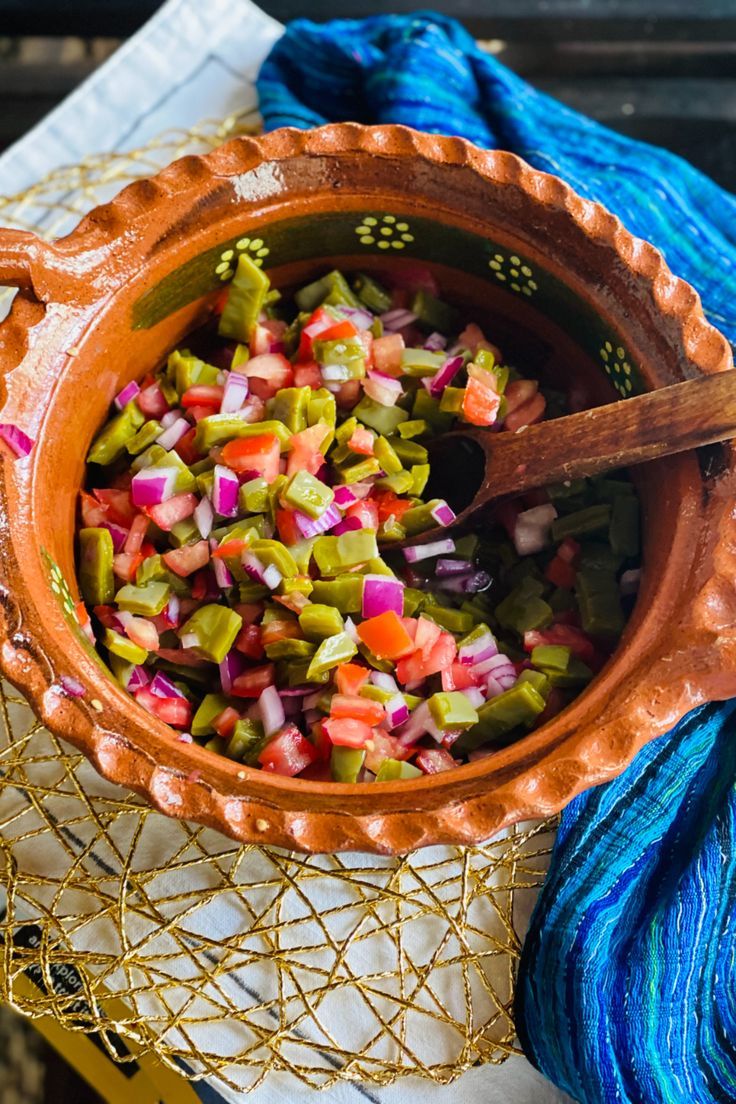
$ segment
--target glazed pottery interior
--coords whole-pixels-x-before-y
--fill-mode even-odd
[[[619,224],[599,208],[581,203],[575,218],[566,207],[569,193],[558,181],[532,172],[507,155],[459,154],[471,147],[445,140],[458,156],[432,156],[440,140],[425,139],[429,153],[421,158],[400,128],[382,128],[367,154],[328,137],[306,157],[295,141],[292,154],[272,158],[254,142],[234,143],[209,159],[188,159],[153,183],[129,188],[117,205],[92,215],[54,258],[71,304],[49,305],[35,341],[32,328],[21,366],[6,379],[8,400],[21,425],[33,402],[36,443],[27,476],[7,482],[8,509],[21,519],[9,539],[21,564],[26,639],[42,635],[52,677],[73,674],[89,687],[87,703],[67,702],[39,675],[40,710],[87,750],[104,774],[142,789],[162,811],[215,824],[236,836],[318,851],[358,847],[391,851],[442,840],[477,840],[522,815],[550,813],[584,785],[612,775],[636,749],[642,678],[654,678],[645,698],[660,692],[648,658],[665,630],[682,620],[683,588],[695,565],[692,525],[701,506],[702,476],[694,453],[641,467],[636,477],[644,516],[643,579],[639,600],[614,658],[575,703],[548,725],[489,759],[418,781],[366,786],[312,783],[254,773],[194,745],[177,744],[171,729],[151,717],[117,685],[75,625],[74,511],[89,445],[121,386],[154,368],[210,312],[241,251],[263,264],[276,288],[302,283],[334,267],[377,273],[420,264],[433,270],[447,299],[481,322],[510,365],[570,393],[575,407],[592,405],[726,366],[723,339],[704,326],[697,365],[682,338],[682,324],[659,309],[648,276],[634,270],[611,245]],[[31,289],[19,295],[9,327],[34,326],[45,313]],[[650,728],[661,732],[690,704],[681,690]],[[92,748],[73,712],[86,709],[86,721],[101,729]],[[23,530],[34,538],[19,557],[18,541]],[[535,186],[520,187],[514,177],[524,170]],[[44,326],[55,310],[55,325],[45,337]],[[33,374],[32,399],[22,394]]]

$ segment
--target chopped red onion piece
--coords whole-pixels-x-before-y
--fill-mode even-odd
[[[167,451],[171,450],[179,441],[192,427],[186,419],[179,417],[160,434],[155,442]]]
[[[193,736],[189,733],[182,732],[177,735],[176,740],[177,742],[181,742],[186,744],[190,744],[194,742]]]
[[[640,585],[641,575],[641,569],[637,568],[628,570],[622,573],[619,585],[620,592],[622,596],[629,596],[637,593]]]
[[[24,457],[30,454],[34,444],[33,440],[15,425],[8,423],[0,423],[0,437],[11,450],[20,458]]]
[[[388,332],[395,332],[415,322],[418,316],[414,313],[406,309],[400,308],[396,308],[383,313],[379,317],[385,328]]]
[[[413,712],[397,734],[400,744],[405,747],[412,745],[425,735],[429,733],[438,743],[442,741],[443,733],[436,725],[432,718],[427,700],[420,703]]]
[[[486,683],[486,700],[497,696],[504,692],[504,687],[491,674]]]
[[[324,693],[325,692],[321,689],[311,693],[304,697],[303,704],[305,710],[311,710],[316,709]]]
[[[397,692],[385,705],[386,723],[391,730],[403,724],[409,719],[410,713],[408,706],[402,694]]]
[[[369,311],[362,308],[342,305],[338,308],[340,314],[352,322],[359,330],[366,330],[370,329],[374,321],[373,314]]]
[[[333,394],[337,394],[340,392],[342,385],[341,383],[329,382],[325,382],[325,388]]]
[[[351,369],[346,365],[341,365],[328,365],[321,368],[322,379],[327,383],[344,383],[352,378]]]
[[[490,575],[484,571],[476,571],[468,575],[446,577],[439,580],[438,584],[442,590],[452,593],[477,593],[488,588],[492,581]]]
[[[294,519],[301,536],[306,539],[317,536],[331,529],[341,521],[341,513],[333,501],[323,512],[319,518],[314,519],[298,510],[294,510]]]
[[[285,724],[285,713],[283,704],[275,686],[271,685],[263,690],[258,700],[259,713],[266,737],[272,736]]]
[[[283,577],[281,573],[275,565],[271,564],[265,570],[263,574],[263,581],[271,590],[275,590],[279,586],[282,581]]]
[[[359,518],[354,516],[342,519],[332,530],[332,534],[338,536],[345,532],[356,531],[363,527]]]
[[[131,484],[131,494],[133,504],[138,507],[143,506],[157,505],[172,497],[175,493],[175,485],[179,474],[177,468],[159,467],[142,469],[134,475]]]
[[[86,688],[79,680],[72,676],[62,675],[59,680],[61,687],[68,696],[75,698],[83,697],[86,693]]]
[[[187,697],[163,672],[159,671],[154,676],[149,687],[151,693],[158,697],[167,698],[177,697],[182,698]]]
[[[369,679],[372,684],[382,689],[392,693],[399,693],[399,688],[397,682],[391,674],[385,672],[375,671],[371,671]]]
[[[219,672],[221,687],[224,694],[229,695],[232,690],[233,681],[246,669],[246,661],[244,656],[239,652],[233,649],[225,657],[219,665]]]
[[[490,658],[498,653],[498,648],[495,639],[491,633],[487,632],[471,642],[460,647],[458,654],[458,659],[461,664],[471,666]]]
[[[212,505],[216,513],[224,517],[233,517],[237,515],[238,509],[238,503],[239,481],[237,475],[225,466],[217,464],[214,469],[211,497]]]
[[[455,552],[455,541],[451,538],[445,538],[437,541],[411,547],[405,547],[402,551],[407,562],[412,563],[416,563],[432,557]]]
[[[438,500],[438,504],[429,513],[438,525],[445,527],[451,524],[456,519],[456,514],[444,500]]]
[[[249,382],[246,376],[236,373],[229,373],[226,379],[220,409],[220,413],[236,413],[243,407],[249,394]]]
[[[461,356],[449,356],[443,363],[434,376],[426,377],[429,381],[429,391],[432,396],[436,397],[442,394],[444,390],[452,381],[463,366],[465,359]]]
[[[216,582],[220,589],[226,589],[234,585],[234,579],[228,567],[222,558],[217,557],[211,560]]]
[[[464,694],[472,706],[477,709],[485,703],[486,698],[482,691],[477,687],[468,687],[459,692]]]
[[[472,562],[465,560],[439,558],[435,566],[435,573],[437,577],[451,576],[461,574],[466,574],[474,569]]]
[[[180,598],[175,594],[171,594],[166,607],[163,612],[163,618],[170,627],[174,628],[178,627],[180,620]]]
[[[361,643],[355,624],[350,616],[345,618],[344,626],[344,630],[349,637],[356,645]]]
[[[207,539],[213,527],[214,521],[214,512],[209,498],[203,496],[193,513],[193,517],[202,538]]]
[[[517,554],[521,556],[535,554],[543,550],[547,545],[550,526],[557,516],[557,512],[554,506],[550,504],[545,504],[540,506],[534,507],[519,514],[514,525],[513,540]]]
[[[101,523],[101,527],[107,529],[111,535],[113,543],[113,552],[117,553],[123,550],[128,534],[128,530],[117,524],[109,521],[105,521]]]
[[[137,665],[132,670],[128,679],[127,687],[128,691],[132,693],[139,689],[148,685],[151,679],[143,666]]]
[[[169,410],[160,418],[160,422],[161,426],[164,430],[167,429],[177,421],[181,416],[181,410],[177,408]]]
[[[447,344],[447,338],[439,332],[434,332],[429,335],[424,344],[424,349],[430,351],[440,351],[445,349]]]
[[[341,485],[334,488],[334,504],[343,509],[344,509],[358,501],[357,497],[352,486],[348,485]]]
[[[140,393],[140,385],[135,381],[131,381],[115,396],[114,403],[118,410],[121,410]]]
[[[471,667],[474,675],[482,676],[493,673],[494,677],[505,670],[510,670],[516,677],[516,670],[512,661],[503,653],[497,652],[496,654],[482,659],[476,659]]]
[[[199,644],[199,639],[196,633],[187,633],[180,636],[181,647],[184,649],[196,648]]]
[[[247,550],[243,552],[241,559],[242,566],[251,579],[259,583],[265,584],[265,568],[263,564],[256,554]]]
[[[366,574],[364,578],[362,600],[362,618],[371,618],[390,611],[403,615],[403,597],[404,587],[401,581],[390,576],[382,575]]]

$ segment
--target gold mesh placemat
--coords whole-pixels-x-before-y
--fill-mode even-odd
[[[237,845],[208,829],[166,819],[95,774],[89,763],[41,727],[23,700],[7,685],[0,690],[0,882],[5,888],[5,911],[0,913],[0,996],[29,1017],[50,1013],[73,1031],[100,1031],[112,1055],[120,1056],[116,1036],[130,1039],[180,1071],[183,1061],[194,1076],[216,1076],[224,1087],[250,1089],[276,1070],[312,1087],[324,1088],[342,1079],[386,1085],[401,1075],[416,1074],[444,1084],[477,1062],[500,1063],[514,1049],[513,990],[522,933],[544,872],[553,832],[549,823],[513,830],[504,838],[478,848],[432,848],[393,860],[364,855],[305,857],[262,847]],[[231,135],[257,128],[251,112],[183,131],[169,132],[136,152],[90,157],[83,164],[59,170],[22,194],[0,199],[0,222],[35,229],[49,238],[64,234],[88,210],[131,180],[156,171],[175,157],[212,148]],[[34,997],[20,979],[30,972],[37,985]]]

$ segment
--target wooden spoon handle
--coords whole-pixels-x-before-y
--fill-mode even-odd
[[[471,508],[473,512],[486,502],[511,493],[632,465],[736,436],[736,369],[689,380],[624,400],[527,427],[516,433],[490,434],[486,431],[462,431],[462,436],[470,437],[482,447],[486,455],[486,468],[484,480]]]

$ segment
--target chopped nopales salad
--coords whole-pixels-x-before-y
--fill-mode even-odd
[[[426,441],[459,421],[511,432],[543,417],[547,403],[561,410],[565,399],[509,367],[475,323],[464,325],[426,272],[417,270],[392,289],[361,273],[350,281],[335,270],[283,300],[249,259],[241,256],[234,280],[218,304],[219,322],[191,336],[192,349],[176,349],[157,372],[122,388],[110,419],[91,446],[79,531],[79,581],[88,612],[81,618],[119,681],[145,710],[176,729],[173,739],[196,742],[244,764],[285,775],[345,782],[404,779],[447,770],[518,738],[566,706],[605,661],[624,624],[624,608],[638,581],[638,501],[627,478],[598,478],[558,486],[498,505],[484,535],[455,535],[413,546],[409,538],[455,519],[448,502],[425,495],[430,473]]]

